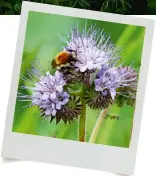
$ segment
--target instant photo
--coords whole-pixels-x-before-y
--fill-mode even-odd
[[[22,56],[22,60],[19,81],[13,125],[12,130],[14,132],[45,136],[77,141],[88,142],[128,148],[130,144],[132,127],[134,117],[135,101],[141,63],[142,50],[144,41],[145,27],[87,19],[58,15],[29,11],[24,46]]]
[[[134,169],[134,163],[144,95],[149,58],[152,39],[153,27],[153,21],[132,17],[126,17],[119,15],[111,15],[106,13],[94,12],[68,8],[31,3],[24,3],[21,17],[13,77],[6,124],[2,156],[20,159],[28,159],[51,162],[62,164],[105,170],[117,173],[131,174]]]

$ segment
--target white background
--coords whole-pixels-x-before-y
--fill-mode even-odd
[[[141,130],[140,133],[138,150],[136,160],[136,167],[134,176],[152,176],[156,175],[156,28],[155,30],[154,39],[152,51],[152,56],[150,60],[150,69],[148,77],[147,87],[145,97],[144,108],[142,118]],[[13,65],[17,39],[19,20],[19,16],[0,16],[0,147],[1,149],[4,128],[6,111],[8,102],[12,72]],[[40,176],[46,175],[50,175],[77,176],[84,175],[95,176],[114,176],[115,174],[84,169],[68,167],[64,166],[57,166],[57,165],[26,161],[8,160],[0,158],[0,176],[13,175],[19,176],[36,175]],[[156,19],[156,17],[148,16],[150,18]]]

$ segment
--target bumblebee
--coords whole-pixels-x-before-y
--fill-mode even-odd
[[[76,61],[76,52],[72,50],[66,50],[68,51],[63,51],[57,54],[55,58],[53,60],[51,64],[52,66],[52,68],[54,68],[69,65],[67,64],[72,64],[73,61]]]

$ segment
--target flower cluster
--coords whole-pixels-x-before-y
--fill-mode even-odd
[[[55,117],[57,124],[61,119],[61,115],[63,120],[66,124],[67,120],[69,122],[71,121],[79,115],[81,111],[81,105],[79,105],[79,100],[77,100],[74,104],[73,100],[73,97],[69,95],[69,93],[63,90],[65,85],[66,85],[66,81],[63,78],[63,74],[58,71],[56,71],[54,75],[52,75],[48,72],[45,73],[42,69],[43,68],[38,68],[34,65],[30,68],[32,69],[27,70],[27,77],[21,75],[21,77],[26,83],[32,85],[30,86],[26,86],[22,85],[20,88],[30,91],[31,91],[31,95],[20,93],[19,91],[18,95],[19,101],[29,101],[32,103],[28,105],[28,107],[37,106],[41,111],[41,116],[45,119],[49,117],[51,117],[51,122]],[[40,63],[36,59],[36,65],[38,64],[41,67]],[[74,112],[70,112],[71,106],[73,111]]]
[[[85,97],[86,101],[91,108],[104,108],[108,107],[110,103],[114,101],[117,94],[123,96],[127,96],[127,91],[124,91],[123,87],[129,87],[131,92],[129,97],[134,99],[134,95],[132,95],[137,85],[137,75],[135,71],[130,67],[122,66],[122,64],[118,65],[119,61],[121,61],[121,57],[120,55],[121,51],[121,47],[117,47],[110,41],[110,36],[105,33],[104,30],[97,29],[94,25],[90,26],[87,30],[87,25],[86,23],[83,30],[79,29],[78,25],[72,28],[71,29],[70,33],[67,38],[61,36],[61,38],[67,45],[62,50],[72,54],[73,52],[76,57],[75,62],[69,66],[71,67],[59,69],[63,74],[65,79],[69,82],[82,82],[88,87],[86,91]]]
[[[92,25],[87,31],[87,24],[85,24],[84,30],[81,31],[78,26],[71,29],[68,39],[62,37],[63,41],[67,43],[67,45],[63,47],[63,50],[66,54],[66,56],[71,56],[68,58],[69,64],[63,66],[59,65],[59,71],[57,70],[53,76],[48,72],[44,72],[40,64],[38,63],[40,69],[33,65],[31,70],[28,70],[27,74],[29,78],[22,76],[23,80],[30,83],[33,86],[22,86],[20,87],[27,90],[31,90],[31,95],[26,95],[21,93],[20,92],[18,96],[21,101],[26,100],[31,101],[31,106],[37,106],[41,111],[41,115],[45,118],[51,117],[51,120],[56,119],[56,123],[60,122],[61,118],[66,124],[67,120],[69,122],[76,118],[81,114],[82,108],[82,101],[86,103],[89,107],[95,109],[99,109],[108,108],[109,105],[114,102],[115,98],[117,94],[124,96],[127,96],[127,93],[134,98],[131,93],[133,93],[136,88],[137,84],[137,75],[135,71],[130,67],[122,66],[121,63],[118,67],[118,63],[121,59],[120,54],[121,49],[117,47],[111,42],[110,37],[103,30],[97,29]],[[79,91],[74,91],[74,85],[78,84]],[[124,88],[128,88],[130,92],[124,91],[128,89],[122,89]]]

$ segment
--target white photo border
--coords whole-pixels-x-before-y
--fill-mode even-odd
[[[154,28],[154,20],[137,17],[120,15],[101,12],[64,7],[28,2],[23,2],[18,36],[14,65],[12,77],[9,101],[7,111],[3,143],[1,156],[5,158],[11,158],[23,160],[32,160],[72,166],[99,170],[103,170],[115,173],[125,174],[130,175],[134,173],[135,160],[138,142],[143,105],[146,87],[147,77],[148,73],[149,61],[152,45],[153,34]],[[29,11],[33,11],[68,16],[84,18],[105,21],[117,23],[128,24],[138,26],[146,27],[144,42],[138,87],[137,89],[136,104],[134,116],[134,121],[130,146],[129,148],[123,148],[111,146],[93,144],[67,140],[24,134],[12,132],[12,127],[14,116],[14,112],[16,101],[17,90],[23,51],[28,15]]]

